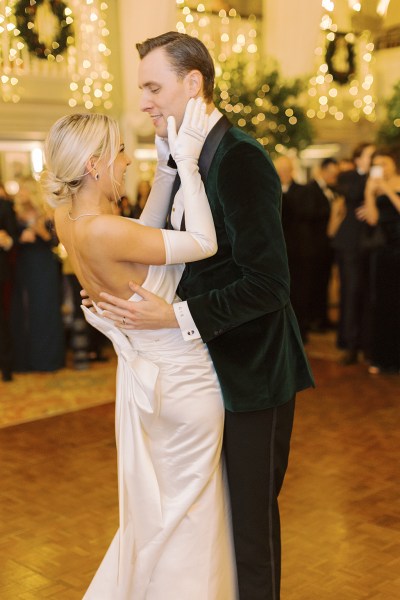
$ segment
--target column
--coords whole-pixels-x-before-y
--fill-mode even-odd
[[[127,151],[132,157],[137,146],[137,135],[146,135],[153,133],[153,127],[149,117],[139,111],[139,97],[140,91],[137,84],[137,76],[139,59],[135,44],[168,31],[175,30],[176,22],[176,4],[175,0],[122,0],[118,0],[118,8],[120,41],[119,50],[120,70],[122,83],[121,87],[122,93],[120,124],[124,134],[124,139]],[[138,181],[137,165],[133,164],[127,171],[126,186],[128,197],[132,200]]]
[[[310,2],[302,2],[298,0],[263,0],[263,55],[277,59],[283,76],[289,78],[301,77],[312,73],[315,67],[315,56],[314,52],[319,42],[320,22],[323,11],[320,0],[314,0]]]

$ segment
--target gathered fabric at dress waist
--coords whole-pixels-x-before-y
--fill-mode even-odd
[[[192,342],[184,342],[180,328],[173,329],[151,330],[122,330],[126,337],[129,341],[133,349],[141,352],[163,354],[167,352],[173,355],[181,355],[184,350],[189,350]]]
[[[203,341],[199,339],[189,341],[185,341],[179,328],[152,330],[131,330],[119,328],[110,320],[104,317],[99,309],[94,304],[94,310],[90,310],[83,305],[82,308],[87,321],[111,340],[118,355],[122,354],[127,357],[133,353],[137,353],[150,361],[177,364],[185,364],[191,361],[195,364],[198,359],[201,363],[208,356]]]

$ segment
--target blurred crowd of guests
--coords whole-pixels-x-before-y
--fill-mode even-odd
[[[3,186],[0,186],[1,205],[0,230],[0,237],[1,279],[1,347],[0,354],[2,377],[4,381],[12,380],[12,371],[51,371],[61,368],[64,364],[64,345],[63,324],[61,312],[61,283],[59,262],[53,250],[57,244],[51,223],[42,206],[39,186],[34,179],[22,181],[19,190],[12,201],[8,198]]]
[[[305,344],[310,332],[321,332],[337,327],[337,346],[344,351],[340,360],[344,365],[354,364],[362,357],[369,365],[368,371],[373,374],[384,372],[400,373],[400,147],[376,149],[371,143],[363,143],[355,149],[352,158],[338,162],[330,157],[322,161],[312,180],[302,186],[294,180],[294,163],[288,156],[281,156],[274,162],[282,183],[282,225],[286,241],[291,279],[291,297]],[[332,323],[329,317],[328,297],[333,265],[337,265],[339,284],[339,320],[337,324]]]
[[[337,346],[343,350],[342,364],[354,364],[362,358],[369,364],[370,373],[400,372],[400,148],[377,149],[371,143],[363,143],[356,148],[351,159],[324,158],[309,183],[301,184],[294,179],[294,164],[289,156],[280,156],[274,162],[282,184],[282,225],[286,241],[291,279],[291,299],[298,319],[303,341],[307,343],[309,333],[337,329]],[[54,371],[65,366],[66,348],[72,351],[74,368],[86,369],[92,360],[106,360],[103,351],[105,338],[85,322],[80,307],[80,285],[58,243],[51,218],[42,203],[39,185],[33,178],[21,182],[19,192],[11,200],[0,182],[0,364],[3,381],[11,381],[13,372]],[[125,195],[116,207],[116,213],[128,218],[139,218],[150,191],[149,181],[140,181],[134,205]],[[334,264],[337,269],[339,284],[339,323],[331,323],[329,307],[330,286]]]
[[[0,181],[0,362],[2,381],[12,381],[14,372],[55,371],[64,367],[66,363],[66,351],[71,349],[74,369],[86,369],[92,361],[108,360],[103,351],[107,339],[85,322],[81,309],[80,285],[56,236],[51,216],[43,202],[39,183],[33,178],[27,178],[20,182],[19,191],[11,198]],[[150,191],[149,182],[139,184],[136,204],[132,205],[127,197],[123,197],[116,207],[116,213],[128,217],[139,218]]]

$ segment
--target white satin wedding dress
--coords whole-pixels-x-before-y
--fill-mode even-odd
[[[118,457],[119,502],[120,526],[83,600],[233,600],[237,597],[235,572],[227,495],[222,473],[221,457],[224,411],[219,383],[207,351],[201,340],[185,342],[179,329],[151,331],[123,331],[98,313],[83,307],[87,321],[112,340],[118,359],[116,406],[116,434]],[[172,302],[184,265],[150,266],[143,287]],[[142,300],[134,295],[132,301]]]

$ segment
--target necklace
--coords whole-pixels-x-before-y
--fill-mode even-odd
[[[88,213],[82,214],[78,216],[75,218],[72,217],[70,211],[68,212],[68,216],[71,221],[75,221],[83,217],[90,216],[100,216],[100,213]]]

